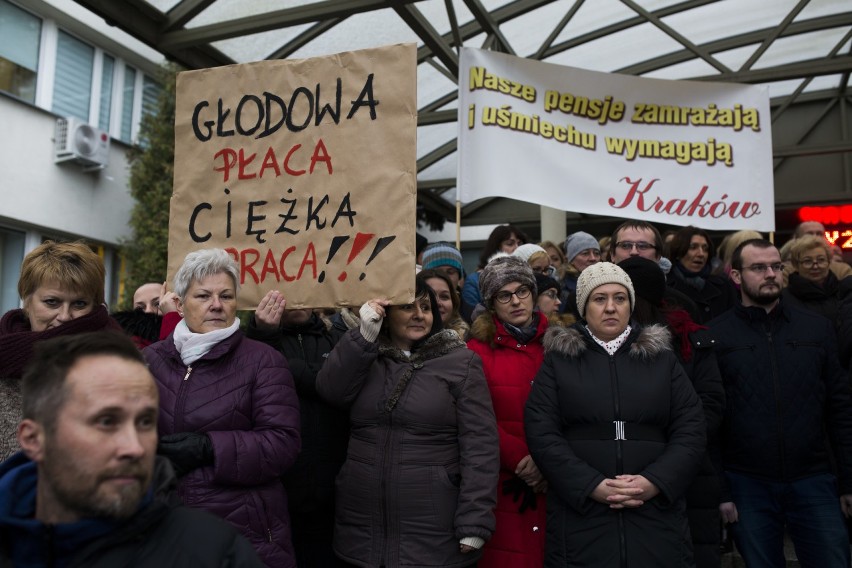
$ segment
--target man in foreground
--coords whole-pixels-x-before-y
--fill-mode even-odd
[[[157,438],[158,391],[142,357],[129,338],[113,333],[90,333],[57,338],[41,343],[33,362],[22,377],[23,418],[16,434],[23,450],[0,465],[0,565],[27,566],[125,566],[164,567],[262,566],[251,546],[226,523],[205,513],[166,502],[175,479],[169,462],[156,457]]]

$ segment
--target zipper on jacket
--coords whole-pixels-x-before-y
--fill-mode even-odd
[[[783,439],[784,441],[782,406],[780,391],[780,384],[776,354],[774,350],[774,342],[772,336],[771,326],[767,326],[766,334],[769,345],[769,351],[771,358],[771,367],[773,379],[773,385],[776,413],[776,422],[781,474],[783,480],[787,480],[786,463]]]
[[[609,363],[613,401],[614,415],[615,420],[621,420],[620,409],[620,398],[617,374],[615,366],[615,355],[609,355]],[[623,568],[627,567],[627,556],[625,531],[623,515],[623,511],[619,510],[617,513],[619,538],[620,566]],[[622,440],[616,438],[616,463],[617,475],[624,474]]]
[[[307,358],[304,347],[303,342],[302,335],[299,331],[299,333],[297,333],[297,338],[302,355],[303,360],[307,360]]]
[[[379,548],[381,556],[379,565],[383,566],[387,565],[387,558],[388,554],[387,547],[389,540],[388,533],[390,526],[387,503],[387,476],[388,478],[387,466],[391,444],[392,432],[392,419],[393,415],[390,411],[388,414],[388,423],[386,427],[385,441],[380,464],[380,503],[383,527],[381,548]]]
[[[192,371],[192,367],[191,365],[187,367],[187,370],[185,375],[183,379],[183,381],[187,381]]]

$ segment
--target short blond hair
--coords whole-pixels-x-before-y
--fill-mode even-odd
[[[103,261],[89,246],[82,242],[62,242],[46,241],[27,254],[21,266],[21,271],[18,283],[18,292],[22,300],[25,300],[44,284],[55,283],[62,288],[75,291],[87,297],[95,304],[104,304],[105,272]]]
[[[822,248],[826,254],[829,261],[831,261],[832,255],[830,247],[824,238],[811,235],[807,235],[794,240],[790,250],[790,260],[794,267],[798,268],[801,258],[808,252],[816,248]]]

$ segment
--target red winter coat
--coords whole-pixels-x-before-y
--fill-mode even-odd
[[[515,477],[514,471],[521,459],[529,454],[524,429],[524,408],[534,378],[543,360],[542,338],[548,326],[548,320],[537,311],[539,323],[535,337],[526,344],[519,343],[491,313],[483,313],[473,323],[468,347],[480,356],[490,391],[498,426],[501,467],[498,488],[498,500],[496,510],[496,531],[486,547],[478,566],[482,568],[542,568],[544,557],[546,504],[545,494],[538,494],[536,510],[528,509],[519,514],[520,501],[514,502],[512,494],[502,494],[503,482]]]

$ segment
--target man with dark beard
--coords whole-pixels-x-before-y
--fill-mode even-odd
[[[721,513],[747,566],[785,566],[783,543],[785,529],[789,533],[802,566],[850,566],[850,548],[843,517],[852,514],[852,400],[847,380],[838,362],[832,322],[821,316],[780,302],[783,266],[779,252],[769,241],[756,239],[743,242],[733,253],[731,277],[741,290],[741,304],[710,322],[727,401],[718,450],[723,486]]]
[[[141,355],[129,339],[120,334],[99,332],[60,337],[40,343],[33,362],[22,377],[22,419],[16,433],[22,450],[0,465],[0,566],[138,566],[162,568],[169,566],[263,566],[249,543],[226,523],[205,513],[166,503],[166,497],[175,477],[166,460],[156,462],[158,391]]]

